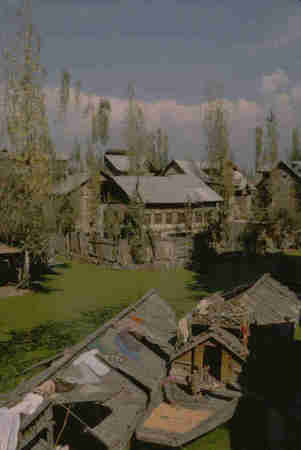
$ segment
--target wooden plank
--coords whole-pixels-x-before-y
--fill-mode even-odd
[[[227,382],[231,380],[232,376],[232,356],[229,352],[224,349],[222,351],[221,376],[221,381],[226,383]]]
[[[194,366],[199,370],[201,370],[203,366],[204,354],[204,346],[202,345],[198,345],[194,350]]]

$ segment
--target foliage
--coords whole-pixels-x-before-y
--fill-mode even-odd
[[[289,156],[290,161],[300,161],[301,159],[301,153],[300,140],[299,129],[297,128],[293,128],[292,133],[291,152]]]
[[[29,262],[29,257],[35,259],[44,258],[47,252],[48,239],[55,226],[55,220],[51,220],[52,214],[52,202],[49,194],[52,188],[53,176],[51,172],[51,162],[54,150],[50,136],[43,87],[46,73],[40,62],[40,37],[31,20],[31,13],[30,2],[26,0],[23,7],[19,12],[20,22],[20,30],[17,36],[15,46],[5,51],[4,56],[4,81],[5,87],[3,120],[6,126],[6,130],[9,141],[9,154],[10,168],[9,173],[3,174],[1,197],[1,239],[19,244],[25,251],[26,261]],[[29,279],[29,264],[25,264],[24,277]]]
[[[275,114],[272,109],[271,109],[265,120],[265,128],[266,130],[264,143],[264,147],[263,164],[273,167],[278,160],[279,156],[278,141],[279,140],[278,125],[277,120]]]
[[[264,133],[263,127],[257,126],[255,130],[256,148],[255,159],[255,163],[256,171],[258,171],[260,167],[263,150],[263,131]]]

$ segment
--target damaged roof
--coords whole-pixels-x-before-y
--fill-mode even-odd
[[[131,305],[101,327],[81,342],[73,347],[61,358],[57,360],[47,369],[29,380],[19,384],[15,390],[9,394],[1,405],[18,403],[24,394],[32,391],[44,381],[54,378],[73,384],[75,377],[79,380],[71,391],[56,394],[52,401],[58,404],[82,402],[99,402],[111,411],[97,426],[89,428],[89,432],[109,448],[124,448],[135,430],[145,411],[148,398],[145,391],[157,390],[161,380],[166,377],[166,362],[173,349],[170,342],[176,334],[177,324],[175,313],[169,305],[159,296],[155,290],[151,290],[137,302]],[[85,373],[72,363],[90,349],[97,350],[97,356],[108,371],[102,376],[89,372]],[[86,377],[99,377],[97,382],[87,382]],[[49,400],[45,399],[42,409],[49,404]],[[30,418],[26,418],[26,424],[30,423]],[[20,441],[20,450],[24,447]]]
[[[193,203],[220,202],[224,200],[200,179],[193,175],[178,174],[167,176],[116,176],[112,178],[115,182],[127,195],[130,199],[134,194],[138,185],[138,192],[141,198],[142,202],[150,204],[160,204],[164,203],[173,204],[184,204],[189,202]]]
[[[230,302],[234,305],[246,305],[252,319],[257,322],[258,325],[265,325],[275,323],[281,323],[287,321],[298,321],[299,319],[301,307],[301,303],[295,293],[275,279],[269,274],[264,274],[258,281],[239,294],[226,301],[226,303]]]

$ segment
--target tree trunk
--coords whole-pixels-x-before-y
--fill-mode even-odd
[[[23,273],[23,280],[29,280],[30,278],[30,255],[28,250],[25,250],[24,268]]]

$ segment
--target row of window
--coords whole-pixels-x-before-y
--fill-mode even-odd
[[[147,225],[156,224],[154,225],[167,224],[182,224],[186,223],[189,219],[184,212],[168,212],[166,213],[157,213],[151,214],[149,213],[145,215],[144,219],[144,223]],[[203,223],[205,219],[204,213],[200,211],[196,211],[193,215],[193,221],[196,223]]]

